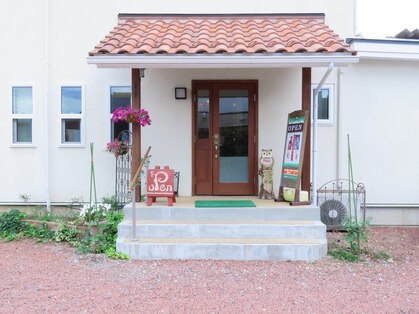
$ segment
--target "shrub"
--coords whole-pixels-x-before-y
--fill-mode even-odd
[[[20,232],[24,230],[25,226],[24,222],[22,220],[25,216],[25,214],[16,209],[12,209],[11,211],[1,214],[0,215],[0,238],[4,238],[8,240],[14,240]]]

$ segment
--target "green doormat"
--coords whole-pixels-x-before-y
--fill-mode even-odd
[[[249,200],[196,200],[195,202],[195,206],[196,208],[209,207],[256,207],[256,206],[253,201]]]

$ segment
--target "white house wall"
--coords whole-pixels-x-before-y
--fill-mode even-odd
[[[0,51],[0,158],[1,162],[0,169],[0,202],[6,202],[19,201],[19,194],[31,195],[31,199],[35,199],[39,201],[45,201],[44,140],[43,126],[44,122],[43,91],[43,35],[43,4],[39,1],[1,1],[0,6],[0,32],[1,38]],[[33,147],[22,148],[11,145],[12,141],[12,122],[11,118],[12,108],[12,85],[17,86],[33,86],[33,112],[35,132],[33,136],[34,143]],[[22,18],[22,3],[24,2],[26,17]]]
[[[419,204],[419,169],[418,165],[419,157],[419,148],[417,144],[419,140],[418,126],[419,106],[418,90],[419,82],[419,62],[362,60],[359,64],[352,66],[343,72],[342,87],[345,95],[341,110],[343,116],[342,133],[342,141],[346,142],[346,134],[349,133],[351,138],[354,179],[365,184],[367,191],[367,202],[381,205],[394,204]],[[346,148],[344,144],[342,153],[343,159],[340,171],[346,173]]]
[[[179,1],[93,0],[89,1],[75,0],[46,1],[40,0],[18,0],[0,2],[0,34],[2,38],[0,65],[0,154],[2,162],[0,166],[1,179],[0,202],[7,203],[20,202],[19,194],[31,194],[30,202],[46,202],[46,124],[50,125],[49,141],[50,193],[52,202],[67,202],[76,197],[82,197],[87,201],[89,193],[89,143],[94,141],[97,191],[99,196],[113,195],[114,157],[102,151],[109,138],[109,112],[107,87],[112,84],[121,85],[131,84],[130,70],[100,69],[86,63],[87,52],[117,24],[117,13],[310,13],[325,12],[327,24],[344,38],[353,34],[353,1],[261,1]],[[259,79],[259,149],[273,147],[278,167],[282,158],[286,113],[301,107],[301,69],[245,70],[147,70],[143,85],[143,105],[150,110],[153,121],[152,127],[143,129],[143,145],[152,144],[153,164],[168,163],[181,171],[180,193],[187,195],[191,193],[191,115],[190,88],[192,79]],[[70,84],[83,85],[85,102],[84,113],[85,131],[83,137],[84,146],[78,147],[63,147],[60,143],[60,86]],[[11,86],[33,85],[34,116],[34,147],[11,147]],[[174,86],[186,86],[189,90],[188,101],[174,101]],[[46,109],[44,78],[48,74],[48,121],[45,121]],[[44,72],[45,38],[48,38],[48,72]],[[327,158],[327,171],[334,157],[319,149],[319,158]],[[335,134],[333,128],[320,131],[320,145],[323,146],[323,133]],[[44,29],[45,15],[45,4],[48,4],[48,30]],[[321,76],[324,70],[313,70],[313,77]],[[334,175],[320,171],[321,180]],[[277,168],[275,179],[275,191],[279,180],[279,168]]]

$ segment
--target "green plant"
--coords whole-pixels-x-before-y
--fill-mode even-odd
[[[112,197],[104,197],[103,196],[102,201],[104,204],[108,204],[112,207],[109,208],[113,211],[117,211],[122,209],[123,208],[123,204],[120,203],[115,196],[110,196]]]
[[[370,259],[375,260],[381,260],[388,261],[392,259],[391,255],[384,251],[379,251],[377,252],[367,248],[364,248],[363,251]]]
[[[118,259],[127,260],[130,258],[129,255],[126,254],[121,252],[116,251],[116,249],[112,247],[110,247],[105,250],[105,252],[106,256],[112,259]]]
[[[111,210],[111,205],[102,203],[96,203],[94,204],[85,204],[80,210],[81,223],[82,222],[86,222],[90,226],[96,226],[107,217],[107,212]]]
[[[39,206],[31,207],[30,215],[29,213],[28,218],[33,218],[37,220],[46,221],[54,221],[55,219],[52,214],[47,211],[45,207],[41,206],[37,205]]]
[[[26,203],[30,200],[31,196],[31,195],[23,193],[24,194],[19,194],[19,198],[24,202]]]
[[[0,238],[9,241],[15,240],[21,236],[29,238],[33,238],[40,242],[46,242],[52,240],[59,242],[68,242],[76,247],[80,253],[105,253],[109,258],[116,259],[129,259],[128,255],[116,251],[117,228],[119,223],[123,220],[123,211],[106,211],[106,221],[99,224],[96,220],[88,222],[90,229],[84,235],[78,230],[67,225],[62,220],[55,231],[50,230],[46,221],[39,225],[35,225],[21,221],[26,215],[15,208],[10,211],[0,215]],[[92,226],[96,226],[98,232],[92,232]]]
[[[349,216],[344,223],[344,228],[347,232],[345,238],[349,245],[349,249],[351,253],[359,257],[361,253],[361,242],[368,242],[368,236],[367,229],[369,226],[369,221],[363,222],[357,221],[355,217]]]
[[[24,230],[25,226],[24,222],[22,220],[25,216],[25,214],[16,209],[13,209],[8,212],[0,214],[0,238],[3,238],[9,241],[14,240],[21,231]]]
[[[46,242],[54,238],[54,231],[50,230],[47,225],[44,221],[40,226],[36,226],[31,224],[26,224],[26,226],[22,233],[24,237],[31,238],[36,238],[38,242]]]
[[[120,212],[112,211],[108,213],[107,217],[107,221],[104,226],[104,234],[106,238],[106,242],[109,244],[113,244],[114,245],[116,244],[117,234],[117,229],[118,225],[123,219],[123,212]]]
[[[71,198],[69,203],[68,206],[69,207],[72,209],[77,209],[83,206],[84,202],[82,197],[75,197]]]
[[[350,183],[349,192],[349,214],[347,218],[344,223],[344,228],[347,232],[346,239],[350,247],[350,253],[357,255],[359,260],[361,252],[361,242],[368,242],[366,229],[370,226],[369,221],[364,222],[359,220],[358,213],[358,202],[355,185],[353,170],[352,158],[350,140],[349,134],[347,134],[348,150],[348,178]],[[352,212],[354,213],[352,216]]]
[[[63,222],[60,222],[60,223],[55,231],[54,238],[55,242],[65,242],[74,243],[78,241],[78,238],[81,232],[77,229],[69,227]]]
[[[99,232],[95,234],[88,233],[77,246],[78,250],[83,253],[105,253],[109,257],[115,259],[127,259],[127,255],[116,251],[117,227],[119,223],[123,220],[123,212],[119,211],[109,211],[106,217],[106,221],[104,224],[99,226],[103,232]]]
[[[329,250],[328,254],[335,258],[335,259],[352,262],[355,262],[359,260],[359,258],[358,256],[353,254],[343,247],[339,246],[335,246],[334,248],[330,249]]]

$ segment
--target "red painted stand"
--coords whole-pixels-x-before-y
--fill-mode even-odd
[[[156,197],[168,197],[168,206],[173,206],[173,203],[177,201],[175,200],[174,187],[174,170],[166,166],[162,170],[159,165],[153,169],[149,169],[147,177],[147,206],[151,206],[153,202],[156,202]]]

